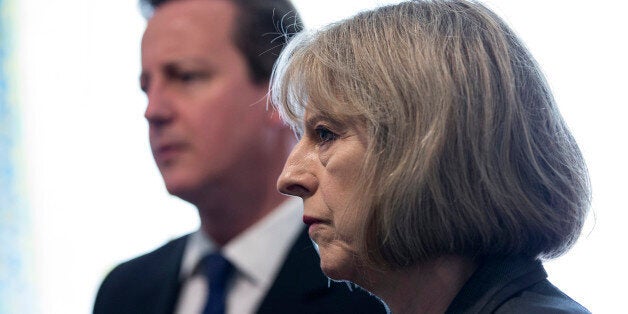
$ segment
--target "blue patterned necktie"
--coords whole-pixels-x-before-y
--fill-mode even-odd
[[[224,314],[226,307],[225,301],[226,297],[226,285],[230,276],[233,271],[233,267],[230,262],[221,255],[220,252],[215,252],[205,256],[202,262],[204,270],[208,283],[209,293],[203,314]]]

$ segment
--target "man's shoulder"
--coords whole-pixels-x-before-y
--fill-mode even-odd
[[[109,313],[111,309],[140,309],[144,303],[150,303],[158,298],[170,299],[172,294],[178,289],[178,275],[182,256],[189,234],[173,240],[150,252],[117,265],[104,279],[97,294],[94,309],[94,313]],[[121,310],[121,313],[132,313],[132,310]]]
[[[112,272],[145,271],[151,270],[154,268],[161,268],[159,261],[167,261],[180,260],[184,250],[189,234],[172,240],[157,248],[152,251],[129,260],[118,265]]]
[[[105,280],[121,279],[126,281],[130,279],[145,276],[156,275],[163,272],[165,267],[172,267],[180,264],[180,260],[184,250],[187,239],[190,235],[185,235],[168,242],[160,247],[150,252],[129,260],[118,265],[109,273]]]

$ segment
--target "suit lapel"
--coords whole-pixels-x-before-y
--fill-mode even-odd
[[[290,250],[274,282],[259,308],[258,313],[276,313],[276,309],[281,308],[297,308],[302,306],[314,298],[328,291],[328,280],[320,270],[320,261],[312,243],[307,234],[307,230],[305,228],[299,236]]]
[[[179,292],[181,285],[179,278],[180,270],[183,257],[183,253],[187,242],[188,236],[184,236],[171,242],[163,252],[161,267],[153,269],[155,275],[149,278],[154,278],[154,283],[158,288],[154,299],[155,305],[155,314],[170,314],[174,312],[178,299]]]

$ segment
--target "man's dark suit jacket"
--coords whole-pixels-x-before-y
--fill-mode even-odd
[[[304,314],[313,313],[386,313],[384,306],[376,299],[358,288],[350,291],[346,284],[333,282],[329,286],[329,282],[320,269],[319,258],[305,230],[300,235],[292,247],[273,284],[264,298],[257,312],[273,314],[292,313]],[[182,258],[188,235],[174,240],[152,252],[121,264],[108,274],[98,292],[93,310],[95,314],[144,314],[173,313],[176,305],[180,287],[179,275]]]
[[[450,305],[446,313],[502,313],[506,314],[529,313],[590,313],[588,310],[558,289],[547,280],[547,275],[540,261],[527,258],[520,257],[490,260],[482,264],[465,284]]]

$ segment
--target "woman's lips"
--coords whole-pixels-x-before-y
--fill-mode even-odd
[[[316,237],[315,235],[317,231],[320,227],[321,225],[324,221],[320,219],[309,216],[304,215],[303,218],[303,222],[310,227],[308,227],[308,233],[311,239],[315,241],[316,241]]]
[[[321,223],[322,221],[323,220],[312,217],[304,215],[303,218],[303,222],[307,225],[309,226],[317,223]]]

